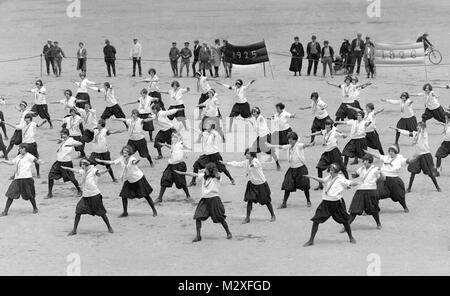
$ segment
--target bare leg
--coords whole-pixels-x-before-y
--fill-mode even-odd
[[[304,244],[304,247],[306,247],[314,245],[314,240],[316,235],[318,231],[319,225],[319,223],[315,222],[314,222],[312,227],[310,239],[307,243]]]
[[[198,242],[202,240],[201,235],[201,229],[202,223],[200,219],[197,219],[196,222],[196,238],[192,241],[193,243]]]
[[[0,218],[1,217],[7,216],[10,208],[13,202],[13,199],[8,198],[6,202],[6,205],[4,211],[0,214]]]
[[[74,227],[72,231],[67,235],[69,236],[73,236],[77,234],[77,230],[79,223],[81,219],[81,215],[80,214],[76,214],[74,222]]]
[[[145,198],[149,204],[152,209],[153,213],[153,217],[157,217],[157,211],[155,207],[152,199],[150,198],[152,197],[145,197]]]
[[[128,210],[127,212],[128,204],[128,199],[124,198],[122,198],[123,212],[119,217],[120,218],[128,217]]]

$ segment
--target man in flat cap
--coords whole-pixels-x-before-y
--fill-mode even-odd
[[[192,56],[192,52],[189,47],[190,43],[189,42],[185,42],[185,46],[180,52],[181,59],[180,66],[180,77],[182,77],[183,69],[185,67],[186,67],[187,77],[189,77],[190,59]]]
[[[169,52],[169,56],[172,72],[173,70],[173,75],[174,77],[178,77],[178,60],[180,56],[180,52],[178,48],[177,49],[177,44],[176,42],[172,42],[172,47]]]

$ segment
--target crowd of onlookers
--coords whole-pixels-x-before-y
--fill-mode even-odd
[[[216,39],[213,45],[210,45],[205,42],[201,43],[197,40],[194,41],[194,45],[191,51],[190,42],[185,42],[183,48],[179,49],[176,42],[173,42],[169,52],[169,59],[174,77],[182,77],[184,68],[186,71],[186,76],[190,77],[190,69],[192,69],[192,78],[198,70],[205,76],[209,73],[210,77],[219,77],[219,67],[224,67],[226,77],[231,77],[232,64],[225,61],[224,54],[224,49],[227,44],[227,40],[223,40],[221,45],[220,39]],[[61,74],[62,59],[67,57],[59,46],[57,41],[48,40],[47,44],[44,46],[43,53],[46,63],[47,75],[51,75],[51,70],[55,76],[59,77]],[[129,57],[132,61],[133,69],[132,76],[135,77],[137,72],[138,76],[142,76],[142,45],[136,37],[130,47]],[[111,44],[109,40],[105,40],[105,44],[103,51],[108,77],[116,76],[116,48]],[[87,66],[88,52],[83,42],[80,42],[77,52],[77,71],[87,72]]]
[[[293,72],[295,76],[301,76],[304,58],[308,61],[307,75],[317,75],[318,67],[320,61],[322,62],[323,70],[322,74],[325,78],[328,68],[331,76],[338,73],[347,74],[360,74],[362,61],[364,61],[365,67],[367,74],[367,78],[373,78],[375,74],[375,46],[369,37],[365,37],[365,40],[362,39],[362,34],[358,33],[356,38],[351,42],[347,39],[342,43],[338,53],[336,52],[327,40],[323,41],[322,46],[315,35],[311,36],[311,41],[306,44],[306,53],[303,45],[300,41],[299,37],[294,37],[294,42],[291,46],[290,50],[292,58],[289,70]]]

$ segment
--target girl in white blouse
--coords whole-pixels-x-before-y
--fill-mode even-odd
[[[340,167],[336,164],[331,164],[329,172],[331,174],[323,179],[314,177],[309,175],[305,176],[323,184],[322,201],[316,211],[315,215],[311,220],[313,224],[309,241],[305,243],[304,247],[312,246],[320,224],[325,223],[331,216],[337,223],[345,225],[343,226],[348,235],[351,243],[356,243],[356,241],[353,237],[349,221],[349,214],[347,213],[345,203],[342,194],[343,191],[351,187],[359,185],[359,183],[348,180],[340,173]]]
[[[419,122],[417,132],[411,132],[403,130],[396,128],[392,128],[404,135],[409,136],[413,138],[413,142],[416,148],[416,151],[419,156],[414,162],[410,163],[407,170],[411,173],[407,193],[411,192],[411,190],[416,174],[422,172],[430,177],[438,192],[442,192],[437,182],[436,178],[437,172],[434,162],[433,157],[430,151],[429,144],[429,140],[428,133],[426,129],[426,122]]]
[[[261,205],[266,205],[271,215],[271,222],[275,222],[276,218],[271,201],[271,191],[263,171],[262,163],[257,158],[256,152],[250,152],[250,150],[246,148],[245,154],[246,160],[238,162],[235,161],[231,162],[220,161],[225,165],[236,167],[245,168],[246,170],[247,185],[244,197],[244,201],[247,202],[247,214],[243,224],[250,223],[250,217],[254,203],[258,203]]]
[[[0,160],[0,163],[4,163],[8,165],[15,166],[14,178],[8,189],[6,193],[7,200],[6,205],[4,211],[0,214],[0,218],[8,215],[9,209],[15,199],[19,199],[21,197],[25,200],[29,200],[33,207],[33,213],[36,214],[38,213],[38,209],[35,200],[35,191],[34,180],[32,176],[31,168],[33,164],[43,164],[43,162],[38,159],[31,154],[27,152],[27,146],[24,144],[20,144],[19,149],[19,155],[10,161],[6,160]]]
[[[189,92],[190,88],[189,87],[185,88],[181,88],[179,82],[174,80],[171,84],[172,89],[171,89],[167,91],[163,91],[160,93],[164,94],[168,94],[170,98],[170,106],[168,110],[175,109],[183,109],[172,115],[168,119],[172,120],[175,118],[182,123],[186,131],[187,130],[188,130],[186,122],[185,107],[183,100],[183,95]]]
[[[123,212],[119,217],[120,218],[128,217],[128,199],[139,199],[144,198],[150,206],[153,212],[153,217],[157,217],[157,211],[150,195],[153,191],[153,189],[148,182],[144,174],[137,165],[139,162],[133,155],[133,148],[129,146],[124,146],[121,151],[121,157],[113,161],[109,161],[98,159],[96,159],[96,162],[111,165],[121,165],[123,169],[122,174],[123,187],[119,195],[122,198]]]
[[[114,233],[106,214],[107,212],[103,204],[101,192],[98,187],[98,177],[108,172],[108,170],[99,170],[92,165],[91,164],[88,159],[84,158],[80,160],[80,165],[81,169],[75,169],[67,167],[62,167],[62,169],[68,170],[81,176],[81,183],[83,195],[76,207],[76,213],[73,230],[67,236],[73,236],[77,234],[77,229],[82,215],[100,216],[107,226],[109,233]]]
[[[226,220],[225,209],[220,197],[221,175],[214,163],[207,163],[204,173],[188,173],[175,170],[175,173],[190,176],[194,178],[198,178],[202,185],[202,197],[196,209],[193,219],[196,220],[196,230],[197,234],[193,242],[193,244],[202,240],[201,231],[202,221],[206,221],[210,216],[214,223],[221,223],[227,234],[227,239],[233,239]]]
[[[403,92],[401,95],[399,100],[381,99],[382,102],[386,102],[390,104],[396,105],[400,105],[401,109],[401,117],[398,122],[396,127],[400,129],[407,130],[410,132],[417,131],[417,121],[416,117],[414,113],[413,104],[414,103],[410,98],[409,94],[407,92]],[[399,140],[400,136],[400,132],[396,132],[395,144],[398,145]]]
[[[374,157],[367,153],[363,158],[363,166],[351,175],[354,179],[358,178],[361,183],[358,187],[353,197],[349,210],[350,215],[349,224],[350,224],[355,220],[357,216],[360,216],[364,213],[373,217],[377,225],[377,229],[381,229],[381,224],[379,216],[380,209],[379,206],[379,197],[377,187],[377,182],[381,175],[380,169],[377,166],[373,165]]]

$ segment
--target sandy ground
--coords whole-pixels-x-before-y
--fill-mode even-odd
[[[39,133],[38,143],[42,158],[47,164],[42,167],[42,179],[36,180],[40,213],[32,216],[30,205],[23,201],[14,202],[9,217],[0,219],[0,275],[66,275],[67,255],[75,252],[81,256],[81,274],[89,275],[366,275],[368,255],[374,253],[380,255],[382,275],[448,275],[450,271],[448,217],[450,210],[448,199],[450,173],[445,161],[443,174],[439,181],[444,193],[436,193],[430,179],[422,175],[417,176],[413,192],[406,197],[412,213],[403,214],[399,205],[387,200],[381,202],[383,231],[376,231],[371,217],[360,217],[353,225],[357,245],[348,244],[346,236],[338,233],[340,226],[331,222],[320,227],[314,248],[302,248],[308,237],[315,208],[320,202],[320,193],[312,192],[313,208],[306,208],[303,193],[293,194],[287,210],[276,211],[278,221],[270,224],[267,209],[256,206],[251,225],[240,225],[245,213],[243,198],[246,183],[242,169],[230,169],[237,182],[235,187],[224,181],[222,189],[229,224],[235,238],[228,242],[221,227],[208,222],[203,225],[203,243],[193,244],[194,224],[192,217],[195,206],[182,201],[184,196],[175,190],[168,190],[165,204],[158,207],[159,216],[154,218],[144,201],[130,201],[130,218],[121,220],[116,217],[121,213],[120,185],[112,183],[106,175],[100,184],[115,234],[109,235],[99,218],[83,217],[77,237],[65,237],[71,228],[77,199],[71,186],[57,183],[54,191],[56,198],[50,201],[44,200],[47,191],[46,176],[51,165],[55,160],[55,143],[48,141],[57,137],[57,131],[44,127]],[[46,38],[58,40],[68,56],[75,56],[77,41],[85,41],[90,57],[100,57],[104,39],[109,38],[118,51],[118,57],[127,57],[130,40],[137,35],[144,47],[144,58],[166,59],[171,42],[199,39],[211,42],[216,38],[227,38],[233,44],[243,44],[265,39],[271,52],[287,53],[294,35],[299,35],[304,43],[311,33],[317,33],[319,40],[328,39],[337,51],[343,38],[352,38],[358,30],[381,42],[415,41],[416,37],[427,31],[445,57],[449,57],[448,1],[382,1],[382,16],[378,20],[366,17],[366,0],[316,1],[205,1],[154,1],[82,0],[82,19],[69,19],[65,13],[67,1],[20,0],[16,1],[0,1],[0,33],[3,41],[0,45],[0,60],[39,55]],[[287,104],[287,110],[298,114],[298,118],[292,121],[293,128],[303,134],[307,134],[312,120],[310,112],[299,111],[298,107],[308,104],[310,92],[318,90],[333,115],[340,102],[339,90],[326,86],[324,78],[292,77],[288,70],[289,58],[270,55],[275,79],[263,77],[261,65],[235,69],[235,77],[258,80],[248,93],[250,103],[261,107],[266,116],[274,112],[274,104],[281,100]],[[380,98],[397,98],[402,91],[418,92],[425,80],[424,68],[379,68],[375,84],[361,95],[361,103],[373,102],[387,111],[378,117],[378,128],[384,147],[393,144],[394,134],[388,127],[397,123],[399,112],[395,106],[381,106]],[[0,63],[0,94],[9,96],[8,105],[2,107],[7,121],[15,122],[19,116],[13,107],[24,98],[31,102],[31,97],[23,96],[20,90],[31,88],[39,75],[39,58],[17,62]],[[109,81],[117,87],[117,96],[122,103],[136,99],[140,88],[131,77],[131,61],[118,61],[118,77]],[[63,78],[44,77],[49,102],[62,99],[62,89],[76,89],[70,81],[76,78],[75,61],[68,59],[64,61]],[[283,172],[278,172],[269,164],[265,171],[273,192],[274,205],[278,206],[282,197],[281,184],[287,164],[283,161]],[[166,165],[166,160],[159,161],[153,170],[144,161],[142,167],[157,195],[160,175]],[[88,63],[88,78],[97,82],[104,82],[106,74],[103,61],[90,59]],[[240,122],[239,127],[237,153],[229,143],[223,156],[227,160],[242,159],[242,137],[245,126]],[[448,66],[429,67],[429,80],[436,83],[449,83]],[[172,81],[169,63],[144,62],[144,70],[156,66],[162,81]],[[199,95],[195,92],[195,80],[182,78],[181,83],[194,89],[185,99],[188,110],[192,110]],[[0,172],[0,196],[5,194],[13,169],[2,164]],[[441,128],[430,123],[431,147],[434,153],[441,141]],[[125,140],[123,134],[110,137],[110,148],[116,158]],[[313,174],[322,149],[315,148],[308,150],[308,167]],[[231,93],[219,89],[223,113],[228,113],[232,105]],[[402,137],[401,146],[403,155],[409,155],[414,151],[409,140]],[[100,113],[104,107],[101,96],[92,95],[94,106]],[[63,117],[61,106],[52,105],[49,110],[54,117]],[[197,145],[194,153],[188,155],[187,164],[191,167],[200,151]],[[449,91],[439,90],[442,104],[448,105]],[[418,117],[422,112],[422,101],[418,99],[415,105]],[[198,200],[201,188],[192,188],[192,195]],[[344,193],[349,205],[354,190]],[[110,128],[122,128],[118,123],[109,123]],[[336,77],[333,82],[340,83],[343,77]],[[129,113],[133,106],[127,106],[125,112]],[[401,176],[407,181],[406,169]],[[188,112],[191,121],[195,114]],[[187,141],[193,136],[185,134]],[[157,152],[151,147],[152,156]]]

